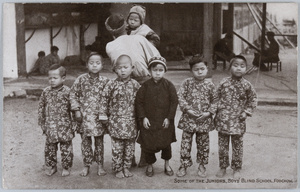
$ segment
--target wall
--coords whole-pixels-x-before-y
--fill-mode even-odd
[[[53,44],[59,48],[58,54],[62,61],[63,61],[66,56],[75,55],[80,55],[79,39],[79,35],[80,29],[78,24],[74,26],[67,26],[63,27],[60,33],[53,40]],[[26,62],[27,66],[26,67],[28,73],[32,69],[35,63],[38,58],[38,51],[45,51],[46,55],[50,54],[50,46],[51,48],[50,39],[50,28],[45,29],[37,29],[33,36],[26,44]],[[92,24],[86,31],[84,35],[85,41],[85,45],[91,44],[95,41],[95,37],[97,34],[97,24]],[[25,38],[27,39],[31,34],[33,30],[28,28],[25,32]],[[53,36],[58,32],[59,28],[53,28]]]
[[[13,3],[4,3],[3,6],[3,36],[3,48],[2,46],[3,52],[3,77],[8,78],[17,78],[18,76],[17,52],[16,45],[16,31],[15,4]]]
[[[50,52],[50,29],[37,29],[31,39],[25,44],[26,48],[26,61],[27,67],[26,65],[27,72],[31,71],[35,63],[38,58],[38,52],[40,51],[44,51],[46,54],[47,56]],[[25,32],[25,39],[29,39],[28,38],[31,34],[33,30],[31,29],[27,29]]]

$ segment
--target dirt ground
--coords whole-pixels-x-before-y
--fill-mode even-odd
[[[241,173],[242,177],[240,180],[232,180],[232,170],[228,168],[227,175],[222,179],[218,179],[215,175],[218,170],[217,132],[213,130],[210,134],[210,156],[209,163],[207,167],[208,175],[207,179],[202,179],[197,176],[197,165],[195,162],[195,141],[192,149],[194,165],[188,169],[188,174],[183,178],[179,178],[174,175],[170,177],[164,175],[163,164],[159,154],[157,154],[158,160],[154,165],[155,175],[151,178],[145,176],[145,168],[131,168],[134,174],[133,178],[117,179],[112,172],[111,167],[111,145],[109,136],[105,135],[105,161],[104,166],[108,173],[106,176],[99,177],[96,173],[97,166],[94,164],[91,168],[91,173],[86,177],[79,177],[82,167],[82,162],[80,148],[80,138],[78,134],[73,141],[74,153],[74,159],[72,171],[70,176],[66,177],[61,176],[60,152],[58,152],[59,161],[57,173],[50,177],[46,176],[43,171],[44,158],[43,154],[45,139],[40,128],[37,126],[37,113],[38,99],[5,99],[3,105],[4,110],[3,117],[3,149],[2,153],[3,171],[3,188],[6,189],[205,189],[228,188],[295,188],[297,185],[297,107],[269,106],[259,106],[253,117],[247,120],[247,132],[244,137],[244,156],[243,169]],[[176,173],[179,166],[179,153],[181,137],[181,130],[177,129],[176,134],[177,138],[177,142],[172,144],[173,156],[170,163]],[[136,150],[137,159],[139,158],[140,148],[137,143]],[[181,114],[178,110],[176,117],[176,125]]]

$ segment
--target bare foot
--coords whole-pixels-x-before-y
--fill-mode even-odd
[[[57,167],[56,166],[54,167],[50,168],[52,167],[47,167],[45,171],[45,174],[49,176],[50,176],[57,172]]]
[[[127,177],[132,177],[134,175],[126,168],[124,168],[124,176]]]
[[[63,169],[62,174],[63,177],[66,176],[70,175],[70,170],[68,169]]]
[[[84,177],[88,175],[89,173],[89,166],[84,166],[84,167],[81,173],[80,172],[80,176],[83,176]]]
[[[100,176],[103,176],[107,174],[108,173],[104,170],[102,165],[99,165],[98,168],[98,173],[96,173]]]
[[[123,171],[120,171],[116,173],[116,177],[119,178],[124,178],[125,177]]]

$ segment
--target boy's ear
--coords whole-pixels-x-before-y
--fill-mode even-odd
[[[65,80],[66,78],[66,76],[62,76],[62,79]]]

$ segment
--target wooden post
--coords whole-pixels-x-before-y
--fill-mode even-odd
[[[50,45],[52,48],[53,44],[53,27],[50,27]]]
[[[84,25],[81,24],[80,27],[80,35],[79,33],[80,37],[79,43],[80,49],[80,57],[82,61],[85,61],[85,55],[84,57],[85,51],[85,44],[84,33],[85,33],[84,29]]]
[[[221,29],[222,17],[222,3],[214,3],[214,10],[213,27],[213,32],[214,30],[213,37],[213,45],[215,45],[215,44],[221,37],[221,33],[222,33]]]
[[[27,74],[26,65],[26,57],[25,38],[25,22],[24,5],[21,3],[15,3],[16,15],[16,33],[17,51],[17,55],[18,73],[19,75],[24,76]]]
[[[261,43],[261,60],[260,64],[263,64],[262,61],[263,50],[265,49],[265,39],[266,23],[266,3],[263,3],[263,7],[262,22],[262,28]]]
[[[211,71],[212,62],[213,50],[213,33],[214,33],[213,29],[214,7],[213,3],[204,3],[203,8],[203,22],[203,50],[204,60],[208,62],[208,64],[209,72],[207,76],[210,77],[212,76]]]
[[[234,29],[234,3],[229,3],[228,6],[228,26],[227,30],[228,29],[227,33],[231,33]],[[230,43],[229,41],[229,45],[228,45],[231,50],[233,50],[233,38]]]

